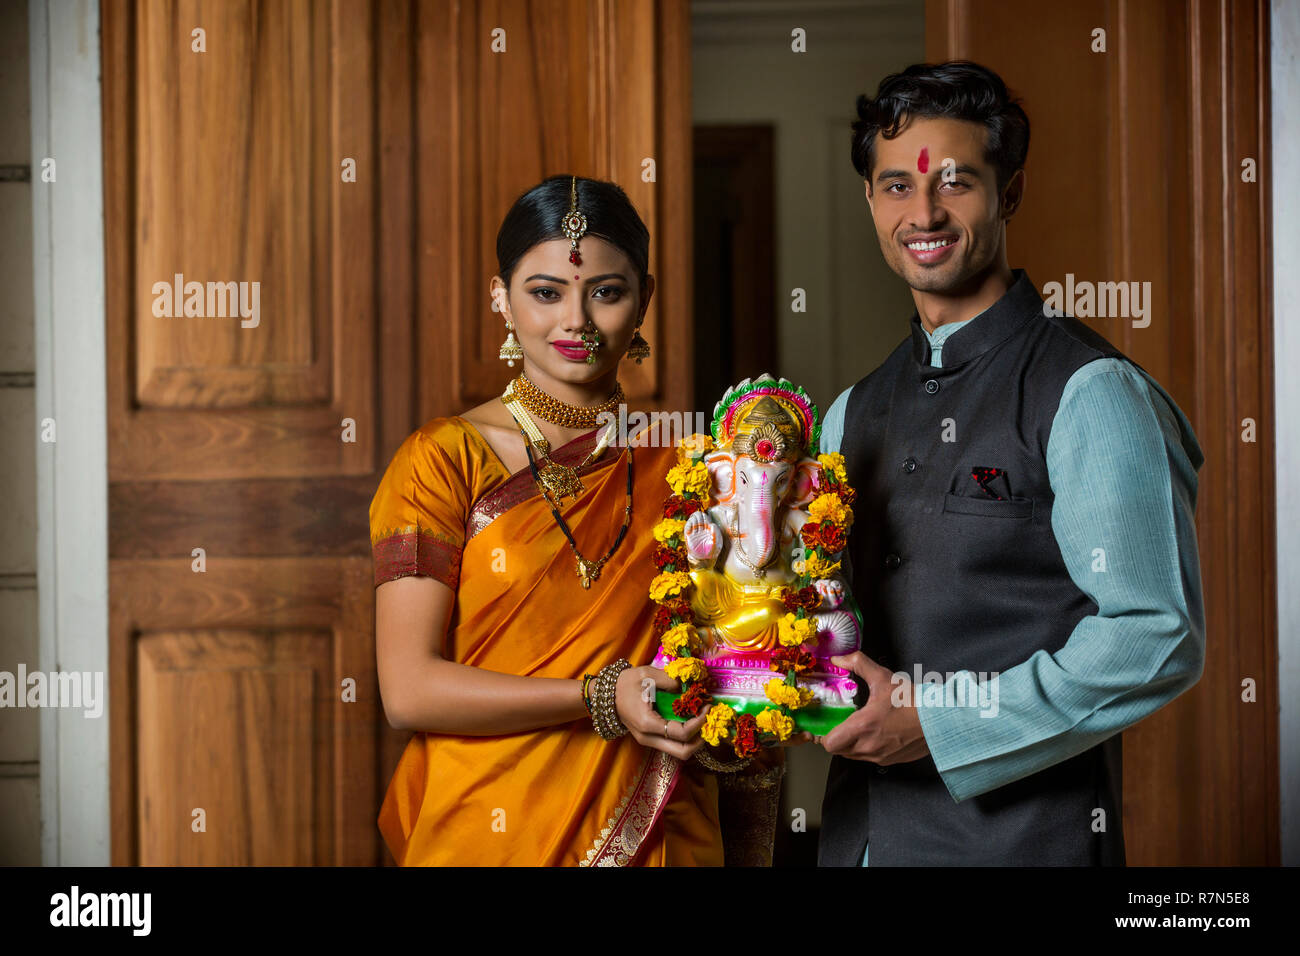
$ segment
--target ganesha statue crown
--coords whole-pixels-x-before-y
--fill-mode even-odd
[[[787,717],[796,727],[823,733],[851,711],[856,686],[849,672],[831,663],[829,657],[852,653],[860,644],[862,622],[842,577],[838,558],[846,544],[853,495],[839,455],[815,455],[821,431],[816,407],[801,387],[766,374],[731,387],[715,407],[711,436],[692,436],[683,443],[669,481],[676,494],[669,499],[655,562],[662,571],[651,594],[663,605],[655,623],[663,642],[654,663],[687,685],[684,696],[726,703],[733,714],[762,714],[768,727]],[[678,576],[663,583],[665,569]]]

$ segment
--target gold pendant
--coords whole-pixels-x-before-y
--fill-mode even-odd
[[[592,581],[598,579],[601,570],[600,565],[589,561],[578,555],[578,573],[582,580],[582,585],[585,589],[589,589]]]
[[[584,491],[585,487],[572,469],[550,462],[541,469],[540,477],[543,484],[546,488],[557,500],[562,502],[564,498],[569,497],[575,498]]]

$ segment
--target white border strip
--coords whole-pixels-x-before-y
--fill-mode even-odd
[[[40,670],[101,671],[108,687],[108,620],[106,360],[99,0],[30,0],[33,236],[34,248],[37,453],[37,569]],[[109,739],[107,705],[101,717],[87,720],[80,709],[45,708],[40,721],[41,854],[44,865],[110,865]],[[42,421],[55,420],[56,443],[41,441]],[[43,160],[55,159],[56,182],[43,182]]]
[[[1279,769],[1282,865],[1300,866],[1300,586],[1300,541],[1293,532],[1300,527],[1300,380],[1293,374],[1300,365],[1300,300],[1300,272],[1288,266],[1286,253],[1300,246],[1300,204],[1293,189],[1300,169],[1300,8],[1293,0],[1271,0],[1271,116],[1273,300],[1276,457],[1278,629]]]

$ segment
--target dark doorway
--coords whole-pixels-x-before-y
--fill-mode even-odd
[[[773,126],[767,125],[748,126],[694,126],[694,280],[695,392],[697,405],[711,417],[713,407],[729,386],[767,371],[776,374],[774,308],[775,295]]]

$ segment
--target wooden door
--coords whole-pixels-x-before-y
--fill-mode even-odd
[[[1041,285],[1070,275],[1088,281],[1149,281],[1152,294],[1149,326],[1118,318],[1085,320],[1156,377],[1188,414],[1204,452],[1196,514],[1206,616],[1206,669],[1197,686],[1124,734],[1124,827],[1130,865],[1275,865],[1280,863],[1272,338],[1269,197],[1268,3],[1257,0],[1092,0],[1046,5],[1028,0],[926,0],[927,61],[969,58],[996,70],[1024,101],[1031,123],[1026,200],[1008,230],[1009,260]],[[1256,441],[1242,441],[1246,418],[1256,423]],[[1243,701],[1243,681],[1256,686],[1255,702]],[[1254,160],[1257,176],[1242,177],[1246,159]]]
[[[689,53],[686,0],[437,2],[136,0],[102,8],[109,367],[111,790],[114,864],[375,864],[389,861],[375,824],[379,802],[406,736],[387,729],[377,697],[367,507],[387,461],[404,437],[428,417],[457,413],[502,390],[508,371],[496,358],[504,326],[486,300],[497,224],[515,196],[547,175],[570,171],[623,184],[652,231],[651,267],[660,285],[643,330],[655,351],[623,380],[630,399],[647,408],[689,409],[690,273]]]

